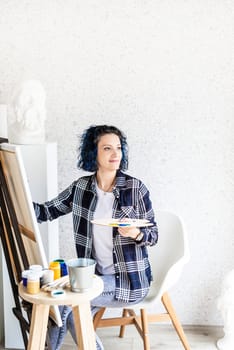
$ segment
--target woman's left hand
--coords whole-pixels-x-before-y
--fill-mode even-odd
[[[118,232],[119,232],[121,236],[125,237],[129,237],[133,239],[137,239],[136,238],[140,232],[140,229],[138,227],[134,227],[130,226],[132,227],[120,227],[118,228]]]

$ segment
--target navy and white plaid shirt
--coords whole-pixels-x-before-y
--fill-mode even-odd
[[[113,228],[113,258],[116,280],[116,300],[127,302],[134,301],[145,296],[148,292],[150,283],[152,278],[150,265],[148,259],[147,246],[151,246],[157,243],[158,233],[156,222],[154,220],[154,213],[148,191],[145,185],[139,180],[131,176],[120,171],[117,171],[116,184],[113,190],[114,197],[113,212],[113,218],[118,218],[147,219],[154,225],[140,229],[144,234],[143,240],[139,243],[129,237],[123,237],[118,233],[117,228]],[[82,177],[75,181],[55,198],[42,204],[33,203],[38,222],[52,220],[68,213],[72,212],[73,218],[73,222],[74,238],[76,246],[77,256],[89,258],[92,257],[92,226],[91,221],[93,218],[98,198],[95,186],[95,174]]]

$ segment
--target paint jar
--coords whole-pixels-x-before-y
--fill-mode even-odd
[[[30,265],[29,269],[34,272],[39,274],[40,278],[40,287],[42,286],[42,282],[43,268],[41,265],[36,265],[36,264],[34,265]]]
[[[41,272],[43,268],[42,267],[41,265],[35,265],[37,264],[33,265],[30,265],[29,270],[31,270],[35,272]]]
[[[40,289],[40,276],[39,274],[32,271],[32,272],[28,274],[27,279],[27,292],[30,294],[35,294],[39,293]]]
[[[26,270],[22,271],[22,275],[21,273],[23,285],[25,287],[27,287],[27,280],[28,276],[31,272],[31,270]]]
[[[57,259],[53,261],[58,262],[59,262],[60,266],[60,273],[61,277],[66,276],[64,275],[68,275],[68,271],[67,266],[64,259]]]
[[[43,269],[42,274],[43,272],[42,277],[42,285],[45,285],[54,281],[54,271],[50,269]]]
[[[61,262],[60,261],[61,276],[65,276],[68,275],[68,271],[67,266],[65,262],[65,261]]]
[[[49,268],[49,269],[54,271],[54,280],[55,280],[61,277],[60,264],[58,261],[52,261],[51,263],[50,261]]]

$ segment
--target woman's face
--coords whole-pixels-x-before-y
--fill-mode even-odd
[[[122,152],[120,140],[118,136],[114,134],[106,134],[102,136],[101,136],[97,146],[97,158],[98,170],[110,171],[117,170],[119,169],[122,157]]]

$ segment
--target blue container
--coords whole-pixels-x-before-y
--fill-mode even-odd
[[[68,271],[67,266],[64,259],[57,259],[53,261],[61,263],[60,264],[60,269],[61,277],[68,275]]]

